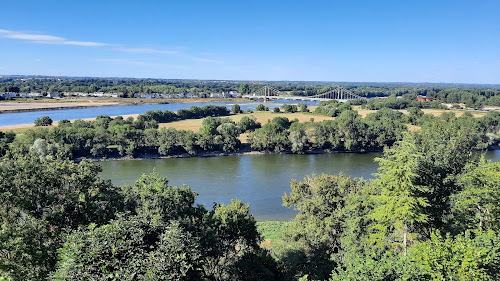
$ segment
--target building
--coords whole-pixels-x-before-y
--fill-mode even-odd
[[[417,101],[438,101],[437,99],[429,97],[423,96],[418,96],[417,99]]]

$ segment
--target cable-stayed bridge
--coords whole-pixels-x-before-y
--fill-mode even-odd
[[[265,86],[250,94],[242,96],[251,100],[258,100],[269,101],[276,100],[274,101],[295,102],[315,102],[332,100],[336,100],[340,102],[346,102],[350,100],[354,100],[365,99],[365,98],[351,92],[342,87],[338,87],[332,90],[325,93],[320,94],[313,96],[294,96],[284,95],[274,88],[270,86]]]

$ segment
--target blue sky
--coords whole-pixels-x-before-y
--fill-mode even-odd
[[[91,0],[83,1],[29,1],[13,0],[0,3],[0,74],[24,74],[77,76],[237,80],[277,80],[379,82],[432,82],[500,84],[500,1],[334,1],[132,1]]]

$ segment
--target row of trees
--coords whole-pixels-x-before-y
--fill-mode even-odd
[[[446,113],[439,117],[435,117],[429,114],[425,115],[419,108],[409,108],[409,114],[405,115],[398,111],[384,108],[363,118],[355,111],[347,109],[343,111],[333,120],[326,120],[322,122],[308,122],[304,123],[290,122],[287,118],[277,117],[248,135],[248,139],[252,149],[260,151],[266,151],[302,153],[317,149],[333,151],[353,151],[378,149],[392,145],[395,141],[400,140],[403,134],[408,131],[407,123],[415,125],[424,125],[428,123],[445,123],[454,128],[466,128],[470,132],[476,148],[481,149],[494,145],[498,142],[498,135],[500,115],[497,111],[489,113],[483,118],[474,118],[470,113],[458,118],[452,113]],[[338,109],[332,112],[337,113]]]
[[[413,107],[424,109],[424,108],[429,109],[447,109],[443,104],[442,106],[442,101],[417,101],[415,97],[411,96],[400,98],[402,99],[397,99],[396,96],[391,96],[387,98],[375,98],[371,99],[365,104],[361,105],[362,109],[377,110],[382,108],[401,109],[405,109]]]
[[[209,117],[203,120],[201,129],[196,133],[192,131],[169,128],[159,128],[158,122],[169,122],[183,118],[198,118],[207,114],[216,116],[230,113],[225,107],[208,106],[200,108],[195,107],[175,113],[168,111],[149,111],[138,116],[136,120],[129,118],[100,116],[94,121],[75,120],[74,123],[64,119],[55,127],[45,127],[28,130],[18,137],[14,146],[23,145],[50,155],[57,154],[72,158],[94,156],[101,157],[118,156],[134,156],[144,154],[176,155],[185,154],[195,155],[207,152],[233,152],[242,149],[240,138],[241,133],[248,133],[248,148],[258,151],[304,153],[316,150],[343,151],[377,150],[391,145],[402,137],[403,133],[408,131],[408,124],[421,126],[426,123],[447,122],[451,126],[467,128],[474,133],[477,148],[480,149],[497,144],[500,114],[492,111],[482,118],[475,118],[468,112],[458,119],[452,112],[444,113],[439,117],[424,113],[418,108],[409,108],[408,116],[396,110],[384,108],[363,118],[347,104],[327,103],[317,109],[320,113],[336,117],[336,119],[319,122],[312,121],[303,123],[283,117],[277,117],[262,126],[253,116],[243,116],[237,123],[228,118]],[[3,151],[7,150],[13,139],[9,137],[9,142],[3,140]]]

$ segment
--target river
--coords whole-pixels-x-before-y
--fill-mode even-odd
[[[95,107],[86,108],[53,110],[14,113],[6,113],[0,114],[0,126],[7,126],[25,124],[33,124],[36,119],[45,116],[49,116],[53,121],[57,121],[65,119],[77,119],[94,118],[100,115],[117,116],[121,115],[138,114],[144,113],[149,110],[163,110],[176,111],[180,109],[188,108],[191,106],[196,106],[200,107],[206,105],[221,105],[230,108],[235,104],[239,104],[242,110],[255,109],[259,102],[216,102],[200,103],[182,103],[160,104],[149,104],[141,105],[119,106]],[[274,103],[266,103],[267,106],[272,109],[276,106],[280,106],[282,104]]]
[[[103,169],[101,177],[110,179],[115,185],[131,184],[144,173],[155,171],[169,179],[171,185],[180,186],[184,183],[198,193],[197,202],[211,208],[214,202],[229,203],[232,198],[241,200],[245,203],[250,203],[250,209],[258,221],[275,220],[287,220],[293,218],[297,212],[293,210],[282,206],[282,197],[285,192],[290,192],[290,179],[301,180],[305,177],[314,173],[338,174],[342,171],[346,176],[372,178],[378,167],[373,158],[381,156],[380,151],[370,153],[345,153],[300,155],[286,154],[238,155],[214,157],[202,157],[132,160],[101,161]],[[500,150],[486,152],[486,158],[495,161],[500,161]]]

